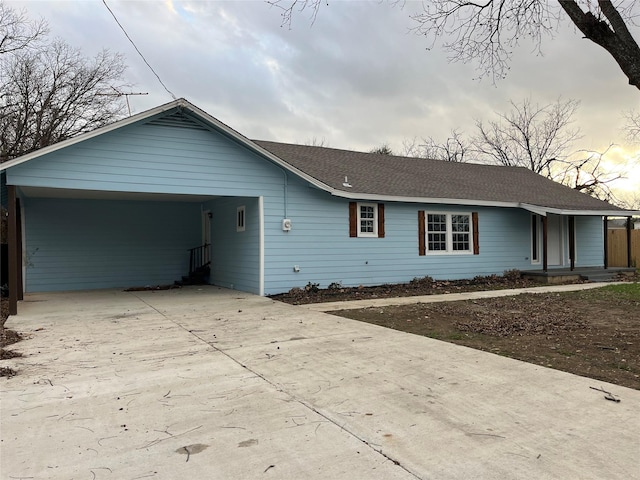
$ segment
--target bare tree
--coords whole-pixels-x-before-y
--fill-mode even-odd
[[[473,149],[471,143],[464,138],[463,132],[457,129],[452,129],[450,135],[443,143],[436,142],[432,137],[426,138],[421,146],[422,150],[420,157],[429,158],[453,162],[465,162],[471,160],[470,156],[473,155]]]
[[[369,153],[372,153],[386,155],[394,155],[393,151],[387,143],[383,143],[378,147],[371,149]]]
[[[313,136],[305,141],[303,145],[310,146],[325,147],[329,147],[329,142],[324,138],[326,137],[319,138],[315,136]]]
[[[640,112],[636,111],[629,111],[624,114],[624,116],[626,123],[623,129],[627,139],[628,140],[633,143],[640,143]]]
[[[477,152],[480,160],[507,166],[521,166],[552,178],[554,165],[565,161],[574,142],[580,138],[580,129],[572,127],[573,116],[579,105],[578,101],[558,99],[555,103],[541,106],[533,103],[529,98],[519,103],[511,102],[512,109],[506,113],[498,114],[498,120],[476,122],[478,133],[473,139],[474,148]]]
[[[486,0],[479,2],[464,0],[431,0],[423,3],[423,11],[410,17],[415,23],[414,32],[427,37],[432,48],[438,40],[449,54],[449,61],[477,62],[480,76],[490,76],[494,82],[505,77],[508,71],[514,48],[524,39],[532,40],[536,53],[541,53],[544,37],[552,38],[564,22],[568,22],[578,28],[585,38],[602,47],[612,56],[628,79],[629,83],[640,89],[640,48],[628,29],[640,9],[639,2],[631,1],[614,3],[609,0],[560,0],[554,3],[547,0]],[[308,11],[313,23],[323,2],[319,0],[266,0],[281,9],[282,24],[290,27],[294,13]],[[396,0],[390,0],[391,4],[400,3]]]
[[[13,9],[6,6],[4,2],[0,2],[0,55],[22,50],[35,45],[47,32],[47,24],[43,21],[31,22],[27,19],[24,11],[17,12]]]
[[[631,210],[640,210],[640,192],[632,192],[634,193],[629,193],[620,197],[617,203],[620,207]]]
[[[417,137],[403,140],[400,155],[410,157],[432,159],[456,162],[462,162],[475,161],[475,152],[471,143],[464,135],[462,131],[458,129],[452,129],[449,136],[444,142],[439,142],[432,137],[424,138],[420,141]]]
[[[20,23],[11,23],[9,29],[0,30],[0,38],[12,37],[25,39],[19,48],[14,48],[0,57],[0,161],[4,161],[108,124],[124,115],[126,107],[120,92],[125,85],[122,80],[125,69],[124,58],[120,55],[104,50],[92,58],[85,57],[80,51],[59,40],[46,42],[41,33],[34,37],[34,32],[43,32],[43,23],[30,24],[23,19]],[[6,18],[9,9],[2,5],[2,11]],[[36,48],[31,48],[35,41],[39,42]]]
[[[614,195],[610,187],[611,182],[625,177],[621,172],[614,172],[605,170],[602,166],[602,162],[605,156],[613,145],[610,145],[604,152],[582,151],[576,152],[574,159],[566,162],[564,170],[560,169],[553,177],[553,179],[576,190],[583,192],[600,199],[614,203],[619,203],[617,198]]]

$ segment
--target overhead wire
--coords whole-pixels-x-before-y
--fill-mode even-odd
[[[155,75],[159,82],[165,90],[171,96],[173,100],[176,100],[177,98],[167,87],[162,80],[158,74],[149,63],[146,59],[142,53],[138,48],[135,43],[126,31],[114,13],[110,8],[106,2],[106,0],[102,0],[102,2],[105,6],[116,22],[136,51],[154,75]]]

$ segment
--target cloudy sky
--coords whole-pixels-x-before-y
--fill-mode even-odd
[[[313,25],[306,11],[294,16],[291,28],[281,27],[281,11],[260,0],[216,1],[106,0],[111,9],[170,91],[177,97],[183,97],[250,138],[297,143],[324,141],[325,146],[367,151],[386,142],[394,151],[400,151],[404,141],[429,137],[444,141],[451,129],[457,128],[468,134],[474,133],[475,119],[491,120],[497,112],[507,112],[510,100],[520,101],[526,98],[544,105],[560,97],[581,101],[576,121],[584,136],[574,148],[602,151],[613,143],[607,168],[622,170],[628,178],[616,184],[618,195],[629,196],[640,191],[640,146],[625,142],[623,112],[640,108],[640,91],[630,86],[612,58],[604,50],[586,40],[566,22],[555,37],[544,42],[542,55],[537,55],[527,43],[516,49],[508,78],[494,85],[488,79],[478,81],[475,66],[447,62],[447,53],[410,31],[413,25],[410,15],[421,10],[423,3],[408,1],[401,5],[386,1],[325,1]],[[135,92],[149,92],[146,96],[129,97],[134,114],[173,100],[132,47],[101,0],[7,0],[8,6],[25,9],[30,18],[45,18],[52,33],[91,56],[104,47],[125,54],[129,68],[127,74]],[[640,40],[640,27],[631,27],[635,37]]]

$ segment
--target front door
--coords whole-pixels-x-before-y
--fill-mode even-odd
[[[547,217],[547,258],[549,266],[559,266],[563,265],[563,253],[562,242],[563,238],[562,231],[562,217],[558,215],[548,214]]]

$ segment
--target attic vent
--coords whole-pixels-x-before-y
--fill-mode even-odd
[[[170,115],[153,120],[148,123],[149,125],[166,126],[177,128],[186,128],[200,130],[209,130],[202,125],[186,115],[180,112],[177,112]]]

